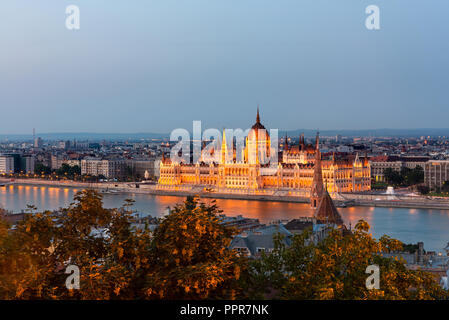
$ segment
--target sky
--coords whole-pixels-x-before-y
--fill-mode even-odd
[[[281,130],[316,129],[449,128],[449,4],[447,0],[143,0],[1,0],[0,8],[0,134],[21,134],[35,132],[114,132],[118,133],[151,132],[167,133],[176,128],[192,129],[192,120],[201,120],[204,128],[247,128],[255,122],[256,108],[260,105],[261,119],[264,126]],[[365,7],[375,4],[380,8],[380,30],[368,30],[365,26]],[[73,4],[80,8],[80,30],[68,30],[65,25],[67,6]]]

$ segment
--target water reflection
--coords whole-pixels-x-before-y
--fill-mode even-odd
[[[436,210],[370,207],[351,207],[349,208],[338,208],[345,222],[354,226],[358,220],[363,219],[371,225],[373,235],[378,238],[385,233],[404,242],[411,242],[424,241],[426,250],[432,250],[441,251],[449,240],[449,210]],[[59,188],[53,187],[22,186],[10,185],[5,187],[0,187],[0,206],[18,212],[26,208],[27,204],[34,205],[40,210],[50,210],[67,206],[73,201],[73,196],[79,189],[64,187]],[[216,199],[217,204],[224,214],[232,216],[241,215],[253,218],[258,218],[262,222],[267,223],[273,220],[283,220],[306,216],[312,216],[313,212],[307,204],[260,201]],[[106,207],[119,207],[123,205],[125,199],[130,198],[135,200],[134,208],[142,213],[161,216],[165,213],[167,205],[172,207],[177,203],[183,201],[184,197],[145,195],[147,194],[104,194],[104,203]],[[204,199],[206,203],[211,203],[212,199]]]

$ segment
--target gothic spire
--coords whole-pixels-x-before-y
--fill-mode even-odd
[[[321,161],[321,154],[319,148],[319,144],[318,144],[315,152],[315,156],[314,173],[312,184],[310,195],[311,199],[311,203],[312,207],[316,208],[321,198],[325,191],[324,190]],[[318,134],[317,137],[317,143],[319,143],[318,137]]]
[[[256,123],[260,123],[259,107],[259,106],[258,104],[257,109]]]
[[[225,128],[223,128],[223,134],[221,150],[221,161],[223,164],[226,163],[226,155],[228,151],[227,150],[227,146],[226,137]]]
[[[338,211],[329,194],[326,190],[321,197],[319,201],[319,204],[315,212],[314,217],[318,220],[322,222],[334,224],[338,225],[342,225],[343,221],[341,216]]]

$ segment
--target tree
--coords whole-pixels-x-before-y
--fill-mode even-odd
[[[71,204],[69,208],[64,209],[58,221],[61,226],[55,239],[55,248],[54,253],[58,258],[59,262],[77,266],[80,270],[80,281],[82,285],[81,290],[69,291],[62,289],[61,296],[81,299],[102,299],[133,298],[137,292],[132,288],[133,274],[138,272],[139,266],[136,262],[140,255],[138,242],[142,239],[150,239],[147,232],[132,232],[131,225],[134,220],[129,209],[132,202],[128,201],[121,209],[104,209],[102,201],[102,196],[94,190],[85,190],[76,194],[74,198],[75,202]]]
[[[449,181],[444,181],[444,182],[441,187],[441,192],[447,193],[448,191],[449,193]]]
[[[397,171],[392,169],[392,168],[388,168],[384,170],[384,176],[387,182],[393,185],[400,185],[403,183],[404,179],[402,175]]]
[[[351,233],[342,229],[331,230],[329,236],[319,243],[311,241],[311,230],[293,237],[291,246],[286,247],[280,236],[276,236],[276,249],[270,254],[263,254],[261,259],[250,261],[229,248],[232,236],[236,234],[236,230],[223,225],[218,216],[220,212],[215,203],[208,205],[191,196],[183,203],[179,204],[164,218],[152,233],[147,226],[138,229],[132,226],[135,221],[131,209],[133,201],[127,199],[121,208],[113,209],[104,208],[101,195],[92,189],[76,193],[73,203],[59,212],[39,212],[31,205],[24,220],[17,224],[15,229],[0,219],[0,299],[222,299],[247,298],[318,299],[422,299],[447,298],[446,292],[442,290],[428,273],[409,270],[405,267],[404,262],[383,257],[381,253],[401,250],[402,244],[398,241],[385,236],[376,241],[369,233],[369,225],[361,220]],[[380,266],[381,290],[366,290],[366,266],[376,264]],[[80,272],[80,290],[65,288],[66,268],[71,265],[78,267]]]
[[[42,164],[43,163],[37,162],[35,165],[35,171],[34,169],[35,174],[41,175],[42,174],[46,175],[51,174],[51,168]]]
[[[406,268],[404,262],[383,257],[381,253],[401,250],[401,242],[385,236],[378,240],[373,239],[369,233],[369,225],[363,221],[359,221],[352,232],[346,232],[341,229],[333,229],[325,240],[316,244],[310,240],[310,231],[294,236],[291,247],[285,247],[281,241],[276,241],[276,248],[271,255],[264,255],[262,259],[254,261],[249,268],[250,275],[244,278],[251,279],[248,292],[253,297],[258,298],[275,297],[283,299],[433,299],[447,297],[446,292],[439,287],[430,274],[419,271],[413,271]],[[377,290],[368,290],[365,285],[367,276],[365,272],[367,267],[374,264],[380,266],[380,278],[381,288]]]
[[[232,235],[237,231],[221,225],[217,215],[220,212],[215,204],[209,205],[200,202],[196,199],[189,197],[184,204],[176,206],[172,212],[161,221],[160,226],[156,229],[152,243],[151,260],[152,265],[146,276],[147,291],[146,296],[150,298],[177,299],[234,299],[238,293],[238,281],[243,265],[243,258],[239,258],[234,250],[229,249]]]
[[[417,188],[418,192],[419,192],[424,195],[428,194],[430,192],[430,188],[428,186],[424,185],[419,185]]]
[[[47,298],[51,296],[54,286],[53,286],[55,274],[54,272],[55,260],[51,253],[51,241],[55,230],[53,221],[49,212],[45,212],[34,214],[28,214],[12,233],[4,234],[5,226],[9,227],[4,222],[0,222],[1,235],[0,244],[0,299],[26,299]]]
[[[71,179],[72,179],[76,176],[74,175],[80,175],[81,173],[81,169],[78,165],[72,166],[66,163],[64,163],[60,168],[56,170],[56,174],[60,176],[65,176]]]
[[[124,299],[135,298],[140,291],[134,287],[133,274],[138,274],[140,265],[146,261],[139,261],[144,254],[138,251],[142,248],[141,242],[148,243],[150,238],[147,230],[132,232],[131,223],[133,222],[128,201],[121,209],[107,209],[103,208],[101,195],[92,190],[85,190],[76,194],[73,203],[59,214],[49,212],[28,214],[24,220],[18,224],[16,229],[8,234],[4,240],[4,227],[0,227],[0,299]],[[68,265],[76,265],[80,271],[81,290],[69,290],[64,286],[67,276],[64,272]]]
[[[419,184],[424,182],[424,171],[422,167],[421,166],[417,166],[413,169],[403,168],[405,170],[401,171],[401,173],[404,178],[405,183],[409,186]]]
[[[235,230],[222,226],[217,215],[219,211],[215,204],[209,206],[192,198],[174,208],[171,214],[164,218],[160,226],[153,235],[147,227],[135,229],[132,225],[135,220],[130,209],[133,201],[127,199],[121,209],[107,209],[103,207],[102,196],[94,190],[85,190],[76,194],[71,205],[57,213],[50,212],[36,213],[34,208],[30,208],[30,212],[14,231],[6,223],[0,221],[0,299],[122,299],[163,298],[193,299],[204,298],[234,298],[238,293],[238,279],[244,264],[235,251],[228,248]],[[80,290],[68,289],[64,285],[67,276],[64,272],[69,265],[78,266],[80,273]]]
[[[424,182],[424,172],[422,167],[417,166],[413,169],[411,169],[403,166],[399,172],[391,168],[384,169],[384,175],[387,182],[391,184],[396,186],[401,185],[409,186],[419,184]]]

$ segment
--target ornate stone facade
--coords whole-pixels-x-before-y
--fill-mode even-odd
[[[199,162],[195,164],[175,163],[168,159],[163,158],[160,167],[159,189],[165,189],[182,190],[182,186],[191,186],[202,187],[205,191],[216,192],[227,192],[247,194],[257,194],[283,192],[283,194],[310,197],[314,178],[314,172],[320,168],[316,166],[317,158],[321,165],[322,182],[330,194],[342,192],[357,192],[370,190],[371,182],[370,165],[366,159],[361,160],[358,156],[351,160],[335,159],[321,160],[321,155],[319,149],[319,137],[317,133],[315,146],[310,144],[306,145],[303,135],[300,139],[299,144],[291,147],[286,144],[278,157],[279,161],[276,166],[269,166],[259,159],[269,156],[275,149],[271,148],[269,134],[260,121],[259,111],[257,114],[256,122],[249,131],[246,141],[243,160],[237,161],[235,149],[230,159],[226,160],[228,149],[224,135],[219,160],[211,163]],[[322,195],[316,194],[317,199]]]

